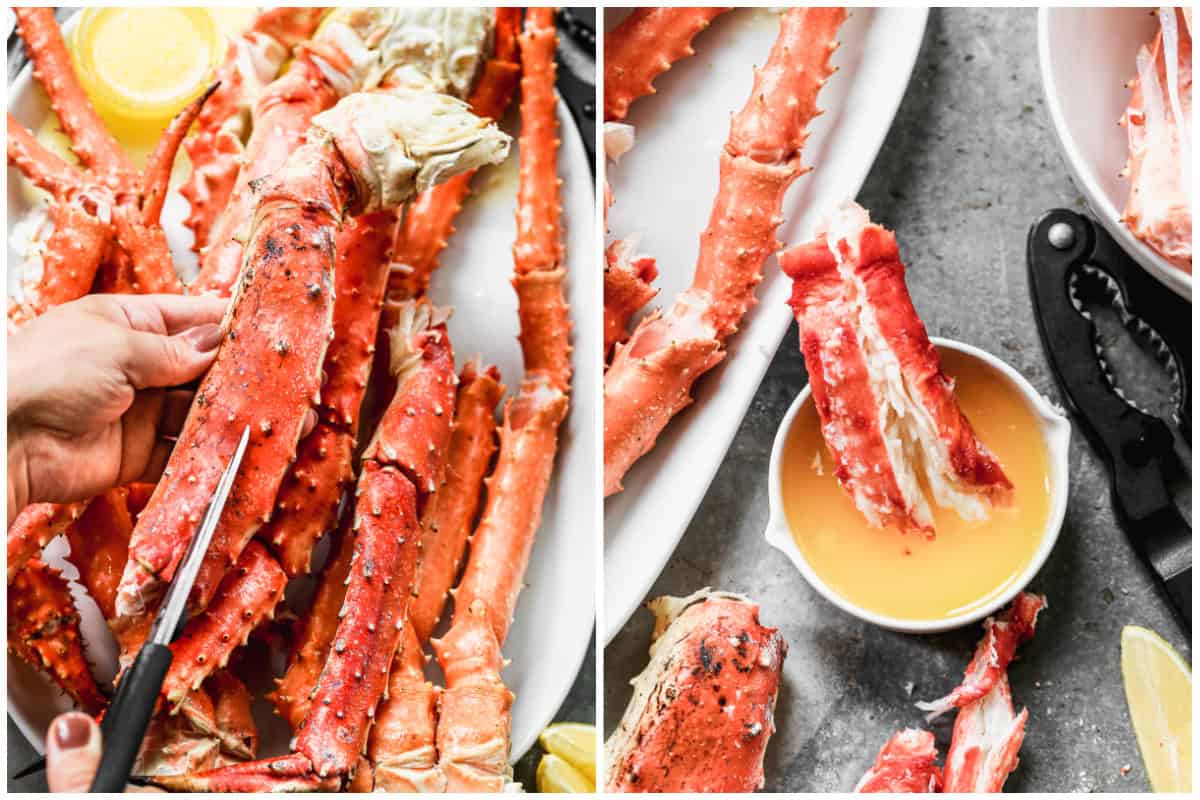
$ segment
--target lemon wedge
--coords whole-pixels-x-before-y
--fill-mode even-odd
[[[594,793],[595,788],[594,782],[590,781],[565,760],[551,753],[547,753],[542,758],[538,766],[536,776],[537,788],[540,793]]]
[[[1151,786],[1155,792],[1190,793],[1192,768],[1191,685],[1190,667],[1170,645],[1153,631],[1137,626],[1125,626],[1121,639],[1121,667],[1130,716]]]
[[[594,784],[596,780],[596,727],[588,724],[567,722],[553,724],[547,727],[538,738],[543,750],[562,759]]]

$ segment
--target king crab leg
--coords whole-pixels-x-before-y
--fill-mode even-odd
[[[570,379],[569,317],[563,293],[565,274],[556,164],[558,144],[554,89],[556,37],[553,8],[530,8],[520,42],[522,65],[521,139],[516,241],[513,250],[525,375],[518,394],[506,407],[497,465],[487,485],[487,504],[472,541],[470,557],[455,596],[455,615],[448,634],[432,643],[446,678],[437,733],[438,769],[446,776],[448,791],[499,791],[511,783],[508,763],[511,692],[502,684],[500,647],[508,632],[553,467],[559,425],[567,414]]]
[[[258,202],[239,291],[230,308],[226,338],[203,382],[158,488],[138,521],[116,605],[120,616],[137,615],[158,602],[199,522],[200,513],[243,427],[252,429],[249,448],[193,590],[191,607],[202,610],[246,543],[269,518],[278,489],[295,454],[304,420],[319,398],[321,370],[332,331],[334,238],[345,214],[366,213],[393,207],[432,182],[504,157],[508,139],[494,127],[473,116],[460,101],[430,92],[399,89],[350,95],[330,111],[316,117],[306,145],[297,149],[274,180],[257,184]],[[399,170],[378,164],[375,148],[381,134],[397,140],[389,152],[419,157],[415,167]]]
[[[407,304],[392,335],[392,364],[399,388],[365,450],[352,529],[352,551],[342,614],[303,721],[299,724],[292,755],[189,776],[159,780],[163,787],[195,791],[335,788],[354,781],[378,703],[385,693],[389,670],[406,622],[409,601],[413,592],[420,547],[419,512],[440,481],[444,453],[450,437],[450,418],[444,411],[454,400],[453,356],[440,314],[425,302]]]
[[[837,46],[834,36],[847,15],[843,8],[793,8],[784,12],[779,36],[765,66],[756,71],[754,88],[744,108],[732,118],[729,136],[720,158],[720,184],[707,228],[703,234],[692,287],[681,295],[671,309],[643,317],[627,344],[618,348],[604,379],[605,431],[605,495],[620,491],[622,478],[635,461],[648,451],[671,418],[691,402],[690,389],[697,378],[724,359],[724,345],[754,301],[754,288],[761,280],[764,261],[779,246],[774,237],[786,188],[806,170],[800,162],[808,124],[818,113],[815,98],[833,70],[828,61]]]
[[[788,646],[778,630],[761,625],[758,606],[743,596],[704,589],[686,598],[660,597],[648,604],[656,619],[648,666],[633,681],[634,693],[616,730],[605,744],[605,792],[750,792],[763,787],[763,759],[770,736],[774,733],[774,709]]]
[[[217,70],[216,81],[219,86],[196,121],[196,133],[184,144],[193,169],[179,190],[189,204],[190,212],[184,223],[194,234],[193,250],[202,254],[210,239],[210,231],[220,213],[228,204],[242,164],[255,162],[246,159],[246,142],[252,135],[247,125],[257,99],[266,85],[275,79],[280,68],[295,46],[312,35],[326,10],[319,7],[301,8],[271,8],[259,11],[248,29],[230,43],[224,61]]]
[[[936,763],[938,757],[934,736],[931,732],[917,729],[906,729],[894,735],[880,751],[874,764],[855,787],[854,793],[940,793],[942,784],[941,771]]]

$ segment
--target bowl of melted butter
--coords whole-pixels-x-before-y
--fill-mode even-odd
[[[770,515],[765,534],[768,542],[786,554],[807,582],[832,604],[859,618],[886,628],[905,632],[934,633],[974,623],[1005,605],[1033,579],[1053,548],[1065,515],[1068,492],[1068,454],[1071,425],[1064,412],[1048,401],[1012,367],[985,351],[953,340],[933,338],[962,408],[982,442],[996,455],[1014,486],[1013,503],[993,510],[986,520],[968,521],[949,508],[933,505],[935,534],[932,538],[870,525],[835,478],[835,465],[823,441],[817,412],[807,385],[793,402],[775,437],[769,471]]]

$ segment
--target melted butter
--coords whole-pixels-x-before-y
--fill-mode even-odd
[[[935,539],[870,527],[833,476],[834,465],[821,439],[816,409],[811,402],[799,410],[785,447],[780,470],[784,507],[794,541],[814,570],[831,589],[859,607],[893,618],[908,620],[936,620],[956,616],[983,605],[1009,588],[1030,563],[1042,538],[1050,510],[1050,463],[1035,414],[1018,391],[991,367],[968,356],[944,349],[941,353],[945,371],[956,380],[956,395],[979,437],[999,459],[1015,488],[1012,505],[994,510],[987,521],[967,522],[950,509],[934,506]]]

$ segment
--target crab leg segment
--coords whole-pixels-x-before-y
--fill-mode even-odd
[[[447,792],[500,792],[512,787],[509,757],[510,713],[514,697],[499,677],[503,664],[499,641],[490,621],[487,608],[482,601],[475,601],[462,612],[456,612],[455,623],[444,638],[432,642],[445,675],[446,688],[442,695],[437,731],[438,771],[444,776]]]
[[[51,8],[17,8],[13,9],[21,35],[34,68],[34,76],[46,91],[51,106],[71,140],[73,150],[83,164],[97,176],[103,185],[119,195],[135,191],[138,181],[138,171],[120,146],[111,136],[91,104],[75,75],[70,56]]]
[[[314,115],[331,107],[337,99],[337,93],[323,78],[318,68],[302,56],[295,61],[285,74],[266,88],[255,105],[253,130],[246,145],[241,168],[229,199],[211,227],[207,248],[202,253],[199,273],[192,290],[229,295],[233,290],[243,263],[242,231],[254,214],[258,199],[254,187],[281,169],[303,140]]]
[[[392,261],[396,267],[390,281],[390,292],[402,298],[414,298],[422,295],[427,288],[430,276],[438,267],[438,259],[454,229],[453,223],[468,192],[473,173],[465,173],[419,195],[406,209],[393,246]],[[498,120],[504,115],[519,80],[521,66],[517,60],[517,35],[520,25],[521,10],[517,7],[496,8],[493,54],[485,63],[479,80],[469,100],[472,112],[481,117]]]
[[[412,624],[406,624],[389,675],[386,696],[380,706],[368,742],[367,754],[373,769],[373,785],[368,790],[391,792],[446,792],[446,777],[438,767],[436,740],[441,690],[425,679],[422,647]]]
[[[779,246],[773,233],[779,223],[784,192],[805,169],[800,162],[808,124],[818,113],[816,96],[833,70],[828,61],[837,46],[835,36],[847,13],[842,8],[794,8],[784,12],[780,32],[766,65],[756,71],[754,88],[746,105],[732,119],[729,136],[720,158],[720,184],[707,228],[702,235],[693,284],[667,312],[645,316],[626,345],[618,348],[604,380],[605,424],[605,495],[620,491],[622,478],[635,461],[650,450],[672,416],[691,402],[690,388],[698,377],[724,359],[724,341],[736,330],[746,310],[754,303],[754,289],[761,280],[764,261]]]
[[[704,589],[686,598],[661,597],[648,604],[657,617],[648,666],[633,682],[634,693],[618,727],[605,745],[606,792],[749,792],[763,787],[763,759],[768,741],[774,730],[773,713],[787,646],[778,630],[760,625],[757,605],[743,596]]]
[[[453,356],[441,317],[426,304],[407,304],[399,313],[400,322],[392,334],[391,350],[398,388],[364,456],[352,529],[347,537],[352,548],[341,615],[303,720],[298,726],[293,756],[243,765],[164,782],[166,787],[201,791],[336,786],[351,782],[364,750],[376,707],[385,692],[390,666],[406,621],[420,550],[419,510],[441,479],[442,457],[450,438],[450,417],[438,411],[453,402]]]
[[[1134,234],[1176,267],[1190,273],[1192,268],[1192,142],[1193,138],[1191,102],[1192,82],[1192,41],[1188,10],[1163,7],[1158,10],[1160,26],[1154,41],[1137,53],[1137,76],[1129,83],[1133,93],[1121,122],[1127,129],[1129,150],[1128,161],[1122,175],[1130,180],[1130,191],[1123,218]]]
[[[632,102],[641,97],[655,92],[653,81],[676,61],[695,54],[690,42],[696,35],[708,27],[712,20],[729,9],[695,7],[689,8],[651,7],[636,9],[605,37],[605,90],[604,117],[606,121],[624,119]]]
[[[117,587],[128,556],[128,544],[133,528],[133,513],[129,507],[130,489],[119,487],[91,500],[83,514],[66,529],[66,537],[71,548],[68,559],[79,571],[81,584],[96,603],[106,621],[115,619],[115,603]]]
[[[410,608],[410,618],[419,644],[428,640],[441,616],[447,595],[457,574],[480,503],[482,486],[496,448],[495,408],[504,392],[496,367],[481,368],[477,360],[468,363],[460,377],[453,430],[448,452],[444,484],[432,498],[422,518],[423,550],[417,591]]]
[[[321,421],[299,445],[296,460],[291,466],[277,496],[275,513],[258,536],[272,545],[289,577],[309,572],[312,550],[319,538],[336,525],[337,510],[344,490],[353,483],[352,458],[359,418],[359,412],[375,350],[375,342],[388,275],[387,253],[396,217],[391,211],[372,213],[349,221],[337,235],[333,319],[333,336],[325,356],[321,394]]]
[[[45,672],[86,712],[95,715],[107,705],[91,673],[83,649],[78,615],[66,581],[59,572],[38,559],[30,559],[8,584],[8,646],[10,651],[31,665]]]
[[[874,764],[854,788],[855,793],[935,793],[941,791],[941,772],[936,763],[937,751],[933,734],[925,730],[907,729],[896,733],[880,751]]]
[[[608,360],[617,344],[625,342],[629,338],[628,327],[632,317],[652,300],[658,291],[651,284],[658,274],[656,262],[653,258],[634,255],[633,251],[636,246],[636,238],[631,237],[615,241],[606,249],[606,263],[604,277],[604,358]]]
[[[84,513],[90,500],[68,504],[38,503],[27,506],[17,515],[8,531],[7,548],[7,581],[11,583],[16,573],[29,560],[36,557],[53,538],[64,532]]]
[[[456,623],[465,618],[477,599],[485,605],[498,641],[503,643],[510,625],[553,468],[559,425],[567,413],[570,375],[569,314],[563,294],[565,268],[562,263],[561,222],[556,171],[557,140],[553,89],[556,36],[552,9],[530,9],[521,45],[523,67],[520,185],[518,192],[517,237],[513,250],[525,375],[519,393],[506,408],[497,465],[487,484],[487,501],[482,519],[472,540],[471,555],[456,594]]]
[[[871,524],[933,534],[932,516],[918,477],[922,472],[935,501],[969,519],[985,519],[991,507],[1008,501],[1013,488],[998,462],[977,437],[954,397],[952,380],[942,372],[939,358],[912,303],[904,281],[904,271],[894,234],[870,222],[866,211],[851,202],[834,215],[816,241],[780,253],[781,268],[795,281],[791,303],[800,327],[801,341],[827,446],[836,460],[839,480]]]
[[[193,169],[179,191],[189,203],[190,213],[184,224],[194,232],[194,251],[202,253],[210,239],[210,231],[217,217],[228,204],[245,156],[245,142],[252,136],[248,126],[256,100],[268,83],[274,81],[280,68],[295,46],[312,35],[326,9],[317,7],[302,8],[273,8],[260,11],[249,28],[229,44],[226,57],[216,74],[217,89],[197,121],[196,134],[184,143]],[[306,120],[301,123],[300,134],[307,124]]]

